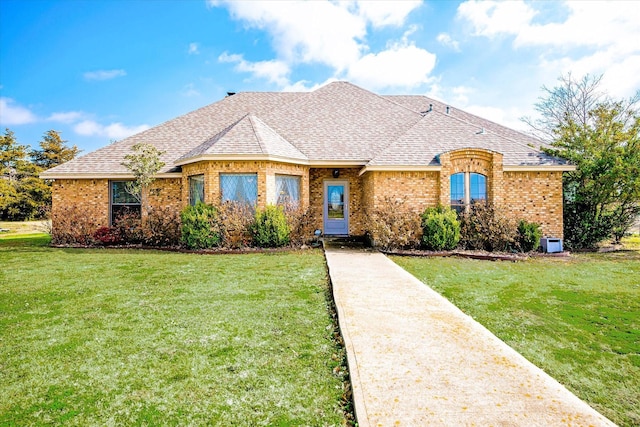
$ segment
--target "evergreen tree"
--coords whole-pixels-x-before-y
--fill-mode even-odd
[[[67,141],[62,139],[58,131],[50,130],[44,134],[42,141],[39,144],[42,150],[32,150],[30,154],[34,164],[43,170],[46,170],[71,160],[77,156],[81,151],[75,144],[71,147],[66,145]]]
[[[27,160],[27,146],[18,144],[14,132],[7,128],[6,127],[4,135],[0,135],[0,175],[10,181],[14,181],[24,174],[30,169]]]

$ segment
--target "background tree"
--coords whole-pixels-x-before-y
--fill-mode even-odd
[[[0,173],[2,177],[11,181],[15,181],[28,170],[27,149],[28,147],[24,145],[20,145],[17,141],[14,134],[10,129],[6,128],[4,135],[0,135]]]
[[[576,166],[576,170],[565,173],[563,178],[564,196],[564,232],[567,245],[572,248],[593,248],[604,239],[611,238],[618,241],[631,226],[640,212],[640,115],[637,107],[640,93],[631,99],[614,101],[598,88],[603,76],[588,76],[576,81],[570,74],[559,78],[560,85],[551,89],[543,88],[547,95],[534,105],[541,117],[535,120],[525,119],[535,133],[551,142],[544,150],[549,154],[567,159]]]
[[[0,136],[0,219],[21,221],[48,217],[51,204],[51,183],[42,179],[37,175],[44,170],[72,159],[79,151],[76,145],[70,148],[65,145],[66,141],[62,140],[57,132],[52,130],[46,133],[40,143],[42,150],[31,151],[28,146],[19,144],[11,130],[6,129],[5,134]],[[31,154],[31,159],[27,156]]]
[[[160,158],[164,153],[151,144],[139,143],[132,146],[132,153],[125,156],[125,161],[121,163],[134,174],[134,181],[128,182],[126,186],[127,191],[139,200],[142,206],[148,207],[146,201],[148,194],[149,187],[154,180],[157,173],[165,164]]]
[[[77,156],[81,151],[75,144],[71,147],[66,145],[67,141],[62,139],[58,131],[52,130],[48,130],[43,137],[39,144],[42,150],[31,150],[30,155],[34,164],[43,170],[46,170],[71,160]]]

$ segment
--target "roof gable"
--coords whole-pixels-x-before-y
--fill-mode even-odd
[[[306,156],[253,114],[247,114],[240,119],[216,135],[176,160],[176,164],[182,164],[189,160],[193,161],[202,157],[221,155],[252,155],[259,156],[263,155],[300,160],[307,160]]]

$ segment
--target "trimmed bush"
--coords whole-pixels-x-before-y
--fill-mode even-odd
[[[256,211],[254,223],[251,225],[250,230],[255,244],[260,247],[279,247],[288,244],[290,240],[290,230],[283,208],[280,206],[269,205],[263,210]]]
[[[51,233],[53,245],[79,245],[83,246],[95,244],[94,235],[95,231],[100,227],[97,221],[90,216],[82,209],[74,205],[58,208],[52,218],[52,229]]]
[[[221,236],[217,209],[213,206],[200,202],[193,206],[187,206],[180,214],[182,224],[181,228],[182,234],[182,241],[188,249],[205,249],[219,246],[221,242]]]
[[[538,223],[530,223],[525,220],[521,220],[518,225],[517,232],[517,242],[519,250],[523,252],[529,252],[537,249],[540,244],[540,239],[542,236],[542,232]]]
[[[169,207],[158,207],[150,210],[143,224],[142,235],[143,243],[150,246],[176,246],[180,244],[181,236],[181,232],[180,215],[173,209]]]
[[[140,212],[126,209],[117,216],[111,228],[115,229],[115,233],[119,236],[122,243],[129,245],[135,245],[143,242],[143,230]]]
[[[405,202],[407,198],[401,199],[393,199],[387,196],[375,209],[369,209],[365,212],[368,219],[366,233],[372,245],[382,248],[384,250],[390,250],[402,248],[416,248],[420,245],[421,235],[420,216],[416,213],[406,208]]]
[[[290,229],[290,244],[300,246],[310,243],[314,238],[315,224],[313,215],[310,209],[304,209],[298,203],[294,204],[286,204],[283,206],[285,215]]]
[[[462,214],[460,219],[461,227],[461,236],[460,243],[463,248],[472,250],[499,251],[507,251],[513,248],[515,245],[517,234],[517,227],[514,221],[509,218],[489,203],[477,202],[470,207],[469,211]]]
[[[439,251],[444,250],[451,250],[457,247],[460,238],[460,223],[457,217],[457,212],[447,207],[438,206],[434,208],[427,208],[421,216],[422,221],[421,223],[423,232],[422,243],[427,249]]]
[[[121,239],[118,233],[117,229],[110,227],[100,227],[94,232],[93,237],[95,241],[107,246],[111,245],[115,245],[121,243]]]
[[[252,241],[252,236],[250,230],[250,225],[255,221],[253,207],[246,203],[231,201],[227,201],[217,207],[220,227],[221,245],[228,248],[242,248],[250,245]]]

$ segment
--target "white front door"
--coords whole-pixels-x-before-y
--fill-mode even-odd
[[[338,181],[332,180],[324,182],[324,201],[323,205],[324,231],[325,235],[349,235],[348,220],[348,181]]]

